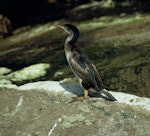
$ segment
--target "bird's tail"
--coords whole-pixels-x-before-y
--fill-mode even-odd
[[[107,100],[112,101],[118,101],[105,89],[101,89],[103,90],[100,90],[101,95]]]

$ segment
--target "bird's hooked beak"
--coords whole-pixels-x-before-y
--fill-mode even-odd
[[[69,34],[71,33],[66,29],[67,28],[63,25],[58,25],[56,26],[64,30]]]

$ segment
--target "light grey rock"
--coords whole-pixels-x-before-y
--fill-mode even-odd
[[[56,93],[60,92],[67,95],[72,95],[73,98],[75,94],[76,95],[83,95],[83,88],[78,84],[70,84],[62,82],[54,81],[41,81],[39,82],[29,83],[18,87],[19,90],[24,90],[28,91],[32,90],[43,91],[54,93]],[[136,105],[140,106],[140,107],[145,109],[150,110],[150,98],[142,97],[140,97],[133,95],[121,92],[115,92],[109,91],[109,93],[110,93],[116,98],[119,103],[125,103],[131,105]]]
[[[58,82],[47,82],[48,87],[49,85],[49,90],[45,92],[46,88],[42,89],[42,87],[36,90],[37,83],[34,83],[35,89],[32,90],[30,86],[29,90],[29,84],[19,87],[18,90],[11,90],[6,89],[0,91],[0,102],[1,100],[0,109],[0,135],[3,136],[85,136],[83,135],[90,136],[128,136],[132,135],[139,136],[148,136],[150,133],[149,124],[150,126],[150,110],[145,109],[140,106],[133,106],[117,102],[110,102],[100,98],[91,98],[83,101],[79,101],[70,103],[72,94],[71,91],[64,94],[66,88],[73,89],[74,87],[70,88],[71,85],[66,86],[61,88]],[[40,84],[44,86],[44,81],[37,84]],[[25,86],[28,87],[25,91]],[[63,92],[60,90],[64,88]],[[58,89],[56,91],[52,89]],[[32,87],[33,88],[33,83]]]

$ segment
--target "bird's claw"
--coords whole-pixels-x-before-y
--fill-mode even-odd
[[[85,96],[79,96],[75,97],[72,97],[73,100],[68,103],[71,103],[77,101],[81,101],[85,100],[89,98],[89,96],[83,97]]]

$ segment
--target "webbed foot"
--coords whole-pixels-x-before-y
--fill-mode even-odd
[[[78,96],[76,97],[72,97],[73,100],[68,103],[71,103],[77,101],[83,101],[91,97],[87,96],[86,97],[84,96]]]

